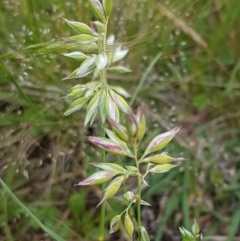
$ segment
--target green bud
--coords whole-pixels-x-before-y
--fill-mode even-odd
[[[83,108],[88,101],[88,98],[86,97],[82,97],[78,99],[77,99],[71,103],[71,104],[65,112],[64,115],[67,116],[78,111]]]
[[[100,1],[98,0],[90,0],[90,6],[92,10],[92,11],[96,18],[103,22],[105,22],[106,21],[105,14],[103,7]]]
[[[119,122],[119,118],[120,116],[118,106],[116,102],[111,95],[107,94],[107,99],[105,105],[106,105],[106,109],[107,113],[106,116],[108,116],[114,120],[118,122]]]
[[[110,90],[109,93],[110,91],[110,96],[111,96],[113,100],[122,112],[127,113],[129,112],[131,108],[130,107],[127,103],[121,96],[114,92],[115,91]]]
[[[101,53],[101,54],[97,56],[96,62],[96,66],[98,70],[102,70],[103,69],[107,66],[108,62],[108,58],[106,53]]]
[[[91,136],[89,136],[88,139],[90,142],[99,147],[105,150],[116,154],[130,156],[132,157],[132,155],[127,147],[122,146],[115,142],[107,138]]]
[[[103,197],[103,198],[99,204],[96,206],[100,206],[105,200],[110,198],[116,194],[121,186],[121,185],[125,178],[124,176],[120,176],[120,177],[115,178],[107,187],[105,190]]]
[[[126,128],[111,118],[109,117],[108,116],[107,121],[111,128],[117,135],[119,138],[125,142],[126,142],[128,141],[128,137]]]
[[[132,71],[130,69],[123,66],[113,66],[109,68],[108,67],[108,71],[115,73],[124,74],[125,73],[129,73]]]
[[[85,34],[79,34],[81,35],[77,35],[69,37],[70,40],[73,40],[78,42],[84,45],[85,44],[89,44],[94,43],[99,40],[98,39],[98,38],[91,35]]]
[[[97,172],[93,174],[84,180],[75,185],[75,186],[79,186],[94,185],[101,184],[109,180],[116,175],[116,172],[112,171],[100,171],[98,172]]]
[[[90,127],[91,126],[97,114],[97,112],[100,96],[100,92],[99,92],[93,96],[89,102],[86,110],[86,115],[84,123],[84,126],[87,126],[88,123],[90,123]]]
[[[123,195],[123,196],[125,200],[130,202],[131,200],[132,202],[135,196],[133,192],[129,191],[127,192]]]
[[[136,120],[135,117],[134,113],[131,110],[127,112],[126,119],[127,120],[126,124],[128,132],[129,133],[131,137],[136,137],[136,136],[138,129],[138,125]]]
[[[184,159],[182,158],[175,158],[168,155],[167,154],[166,152],[162,152],[164,153],[154,155],[143,159],[141,162],[145,162],[158,164],[162,164],[169,163],[175,161],[181,161]]]
[[[107,17],[109,17],[111,14],[113,2],[113,0],[103,0],[103,6]]]
[[[96,64],[96,56],[93,56],[93,57],[86,59],[81,65],[78,69],[77,73],[76,73],[78,77],[84,77],[88,75],[88,74],[92,72]]]
[[[94,163],[93,165],[104,170],[109,171],[113,171],[117,173],[125,172],[126,170],[126,169],[119,165],[114,163]]]
[[[160,164],[162,165],[157,165],[150,169],[149,172],[156,173],[163,173],[168,171],[174,167],[178,165],[166,164]]]
[[[146,131],[146,121],[145,117],[143,113],[143,110],[140,106],[137,111],[136,118],[138,128],[136,137],[137,137],[138,140],[141,140],[143,137]]]
[[[64,18],[64,20],[71,28],[77,32],[82,33],[80,34],[96,35],[96,33],[87,25],[83,23],[75,21],[71,21],[67,19]]]
[[[145,228],[143,227],[142,226],[140,230],[141,236],[141,241],[150,241],[149,235],[148,234]]]
[[[106,28],[106,27],[102,22],[98,21],[93,21],[92,23],[91,21],[92,28],[93,28],[100,34],[105,32]]]
[[[124,220],[124,225],[125,229],[131,240],[132,240],[133,233],[134,229],[133,223],[129,214],[127,213],[129,212],[126,212]]]
[[[113,217],[110,222],[110,234],[111,234],[117,231],[117,229],[118,231],[121,225],[121,215],[117,215]]]
[[[81,52],[75,51],[76,52],[64,53],[63,56],[64,56],[72,58],[79,61],[83,61],[87,59],[88,58],[90,57]]]
[[[153,152],[158,151],[162,149],[168,145],[168,144],[175,136],[179,131],[181,129],[178,127],[175,128],[167,132],[161,134],[157,136],[151,141],[147,147],[143,156],[145,156],[150,153]]]

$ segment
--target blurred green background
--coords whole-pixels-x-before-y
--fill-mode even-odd
[[[190,227],[195,217],[208,240],[226,240],[231,241],[240,236],[240,61],[240,7],[239,0],[162,0],[141,0],[135,1],[115,0],[109,31],[130,50],[125,64],[133,70],[131,74],[124,76],[109,75],[110,82],[120,84],[134,94],[141,77],[144,81],[135,103],[144,105],[148,121],[147,141],[156,134],[175,125],[181,125],[183,130],[167,150],[176,156],[182,156],[186,159],[183,165],[163,175],[155,175],[150,178],[150,186],[143,191],[144,199],[154,205],[150,208],[143,208],[143,222],[149,231],[152,241],[179,240],[178,226]],[[76,63],[60,55],[72,47],[57,45],[72,32],[62,18],[88,23],[92,19],[87,0],[40,0],[0,0],[0,176],[7,186],[38,219],[41,223],[67,240],[95,240],[98,236],[99,210],[95,208],[100,198],[98,187],[75,188],[74,184],[94,170],[89,163],[99,160],[98,152],[86,142],[86,135],[99,133],[98,122],[88,129],[83,128],[84,111],[65,118],[63,114],[69,104],[64,97],[74,81],[60,81],[77,67]],[[39,226],[5,189],[1,185],[0,192],[0,240],[6,241],[51,240]],[[108,220],[122,208],[118,199],[113,199],[108,207]],[[127,240],[126,235],[121,231],[107,239],[112,240]],[[157,62],[152,61],[161,54]]]

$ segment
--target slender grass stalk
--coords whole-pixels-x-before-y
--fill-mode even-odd
[[[137,208],[137,214],[138,230],[138,240],[140,241],[141,239],[141,225],[142,227],[141,222],[141,195],[142,183],[142,179],[140,173],[138,176],[138,186],[137,191],[138,195]]]
[[[152,60],[145,72],[143,74],[141,78],[137,87],[136,88],[134,93],[133,94],[129,104],[131,105],[129,106],[132,106],[137,97],[137,96],[140,91],[142,87],[144,82],[149,74],[153,68],[154,66],[162,55],[161,51],[160,53],[158,53],[156,57]]]
[[[49,228],[44,225],[32,212],[32,211],[29,210],[16,196],[2,179],[0,179],[0,183],[4,190],[15,202],[18,205],[22,208],[24,212],[28,214],[31,219],[35,221],[38,226],[43,230],[51,237],[55,240],[58,241],[65,241],[65,240]]]
[[[8,224],[8,223],[7,221],[4,225],[4,233],[6,234],[7,240],[12,241],[14,241],[14,239],[10,228]],[[2,201],[4,208],[5,220],[8,220],[8,211],[7,202],[7,198],[5,197],[4,196]]]
[[[37,20],[36,13],[36,9],[34,3],[34,1],[32,0],[27,0],[28,9],[31,15],[32,20],[31,18],[31,20],[34,26],[35,30],[33,33],[35,34],[36,39],[41,40],[41,35],[39,29],[38,23],[39,21]]]
[[[138,240],[140,241],[141,239],[141,208],[141,197],[142,181],[142,177],[141,175],[139,162],[137,156],[138,151],[137,149],[137,145],[134,145],[134,153],[136,166],[138,171],[137,182],[137,197],[138,195],[137,204],[137,216],[138,232]]]
[[[104,202],[101,206],[100,222],[100,226],[99,241],[104,241],[105,239],[105,228],[106,210],[106,206]],[[106,50],[107,29],[108,25],[108,20],[107,18],[105,25],[106,26],[104,35],[102,41],[99,42],[99,54],[101,54],[101,52],[105,52]],[[100,71],[100,80],[102,84],[103,87],[104,85],[104,88],[107,88],[107,75],[106,68],[105,68]],[[102,150],[101,153],[101,159],[104,164],[106,161],[106,155],[105,150]],[[105,138],[104,122],[101,127],[101,136]],[[106,184],[102,184],[102,193],[104,193],[105,185]]]
[[[106,210],[106,206],[104,202],[101,206],[100,217],[100,228],[99,237],[99,241],[104,241],[105,235],[105,222]],[[104,164],[106,161],[106,154],[105,150],[102,150],[101,153],[101,159]],[[104,125],[102,125],[101,130],[101,136],[104,137],[105,137],[105,134]],[[102,194],[104,193],[105,185],[106,184],[102,184]]]

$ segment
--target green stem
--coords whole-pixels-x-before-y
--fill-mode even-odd
[[[103,202],[101,206],[100,223],[100,232],[99,241],[104,241],[105,239],[105,220],[106,206],[104,202]],[[101,159],[104,164],[106,161],[106,155],[105,150],[102,150],[101,153]],[[104,137],[105,137],[105,134],[104,125],[102,125],[101,130],[101,136]],[[103,193],[105,188],[105,184],[102,184],[102,193]]]
[[[137,158],[137,146],[135,142],[134,149],[134,153],[136,166],[138,170],[138,174],[137,179],[138,179],[137,186],[137,198],[138,196],[137,203],[137,215],[138,231],[138,240],[140,241],[141,239],[141,196],[142,182],[142,178],[140,170],[140,164]]]
[[[105,225],[106,207],[105,203],[102,203],[101,207],[100,226],[100,230],[99,241],[104,241],[105,239]],[[99,54],[103,53],[101,52],[106,52],[106,46],[107,32],[108,20],[107,18],[105,25],[106,25],[105,30],[104,36],[103,36],[102,40],[99,41]],[[105,67],[104,69],[100,71],[100,79],[102,86],[104,89],[103,91],[107,91],[107,72]],[[104,150],[102,150],[101,155],[101,159],[104,164],[106,161],[106,154]],[[105,137],[104,123],[102,123],[101,130],[101,136],[104,137]],[[103,183],[102,188],[102,193],[104,193],[105,186]]]
[[[129,106],[132,106],[137,97],[137,96],[141,89],[147,77],[150,73],[154,66],[157,62],[161,56],[162,54],[163,53],[158,53],[156,57],[152,60],[150,64],[146,70],[143,74],[137,87],[136,87],[129,104],[131,105]]]
[[[142,179],[140,173],[138,176],[138,191],[137,189],[138,194],[137,207],[137,214],[138,230],[138,239],[141,240],[141,189]]]

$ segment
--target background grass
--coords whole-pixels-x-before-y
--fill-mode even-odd
[[[240,197],[239,185],[240,179],[240,151],[239,147],[240,133],[240,91],[240,48],[239,44],[240,32],[240,8],[237,0],[177,1],[132,1],[122,0],[115,3],[110,29],[122,43],[131,49],[126,62],[133,70],[132,74],[127,76],[109,76],[112,83],[120,83],[132,93],[137,93],[136,106],[140,101],[144,105],[148,119],[147,140],[157,133],[174,125],[182,125],[182,131],[173,144],[169,148],[169,152],[184,156],[186,160],[181,167],[163,175],[151,176],[151,186],[144,190],[144,198],[153,204],[152,209],[143,209],[143,220],[151,235],[152,240],[173,240],[179,235],[177,226],[182,225],[189,228],[194,218],[197,219],[205,235],[214,240],[231,240],[240,235],[239,205]],[[67,240],[94,240],[97,236],[99,220],[99,212],[95,208],[99,198],[98,188],[75,189],[72,185],[92,171],[90,163],[98,158],[95,150],[86,143],[86,135],[100,133],[97,123],[89,130],[83,130],[84,112],[68,117],[62,117],[68,103],[64,97],[74,82],[60,81],[76,67],[76,63],[64,58],[60,54],[76,47],[69,44],[59,46],[64,37],[69,35],[71,31],[61,18],[83,21],[87,23],[92,17],[89,12],[87,1],[3,0],[0,5],[0,175],[6,185],[45,226]],[[2,188],[0,192],[0,240],[48,240],[46,235],[23,208]],[[119,200],[115,199],[108,208],[112,214],[119,206]],[[125,239],[124,232],[112,236],[112,240]],[[141,88],[136,91],[138,84]]]

